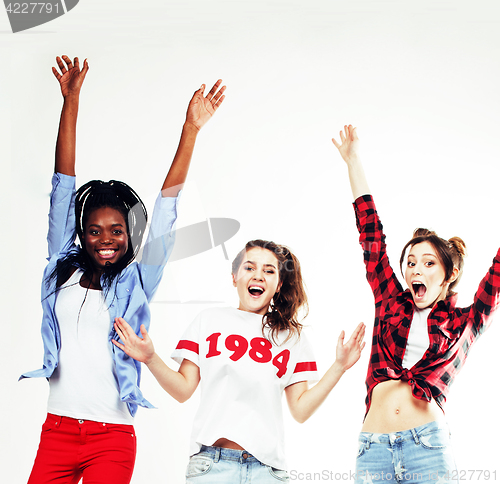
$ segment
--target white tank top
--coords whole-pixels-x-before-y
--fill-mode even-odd
[[[410,369],[422,358],[429,346],[429,338],[427,324],[427,318],[433,308],[420,309],[416,308],[415,309],[409,332],[406,348],[403,360],[403,368]]]
[[[80,286],[82,271],[77,270],[58,291],[56,296],[55,313],[61,336],[61,347],[59,353],[59,364],[50,379],[50,393],[48,403],[48,412],[54,414],[78,419],[120,424],[133,424],[133,419],[125,403],[120,400],[119,391],[109,340],[111,322],[102,291],[87,289]]]

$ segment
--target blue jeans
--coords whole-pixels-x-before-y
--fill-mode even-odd
[[[432,422],[409,430],[385,434],[361,432],[359,439],[359,448],[356,466],[356,484],[365,484],[373,482],[380,482],[396,484],[403,483],[407,484],[440,483],[458,483],[456,467],[451,449],[450,434],[447,424],[443,422]]]
[[[286,471],[273,468],[262,463],[246,451],[237,450],[215,447],[202,446],[201,451],[190,458],[186,473],[186,484],[276,484],[279,482],[289,482],[289,478]]]

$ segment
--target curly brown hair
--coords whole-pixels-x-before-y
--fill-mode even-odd
[[[248,242],[245,246],[237,255],[232,264],[232,274],[236,276],[246,252],[255,247],[259,247],[271,251],[279,262],[279,280],[281,284],[279,291],[274,296],[268,311],[263,317],[263,333],[265,328],[269,328],[271,340],[276,344],[276,337],[280,331],[288,331],[288,336],[285,341],[295,334],[299,337],[303,326],[299,321],[298,311],[303,308],[302,320],[308,315],[308,302],[302,277],[300,264],[297,258],[288,247],[265,240],[257,239]]]

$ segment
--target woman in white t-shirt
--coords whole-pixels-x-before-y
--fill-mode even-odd
[[[308,381],[317,381],[316,364],[298,317],[299,310],[307,306],[307,299],[303,285],[299,261],[286,247],[262,240],[249,241],[232,263],[233,284],[238,290],[239,308],[214,308],[203,311],[187,329],[171,357],[181,364],[178,371],[171,370],[155,352],[152,341],[145,328],[141,326],[142,340],[121,317],[116,319],[115,327],[123,343],[112,341],[134,359],[145,363],[163,388],[178,401],[183,402],[190,398],[201,380],[201,403],[194,422],[190,450],[191,458],[186,472],[187,481],[208,484],[248,482],[263,483],[289,480],[284,454],[284,436],[281,398],[284,389],[292,416],[299,422],[305,422],[322,403],[346,370],[357,362],[364,346],[365,324],[359,324],[348,342],[344,345],[344,330],[340,335],[336,350],[336,361],[316,385],[309,389]]]

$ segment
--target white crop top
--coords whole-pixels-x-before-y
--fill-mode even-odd
[[[87,289],[80,286],[81,271],[77,269],[67,282],[58,290],[55,306],[55,313],[61,336],[61,345],[59,353],[59,364],[50,378],[50,391],[48,403],[48,413],[80,419],[119,424],[133,424],[133,419],[125,403],[120,400],[119,390],[112,357],[109,339],[111,321],[103,296],[103,291]]]
[[[179,363],[184,359],[190,360],[200,368],[201,382],[201,401],[193,425],[190,448],[191,455],[200,451],[201,445],[210,446],[221,437],[237,443],[264,464],[280,469],[286,469],[284,449],[284,432],[282,408],[282,393],[287,386],[303,381],[317,381],[316,363],[311,348],[304,334],[298,339],[294,337],[279,346],[271,344],[268,338],[262,338],[262,315],[227,307],[209,309],[200,313],[187,329],[172,355],[173,359]],[[279,341],[283,341],[289,333],[282,331],[279,335]]]

